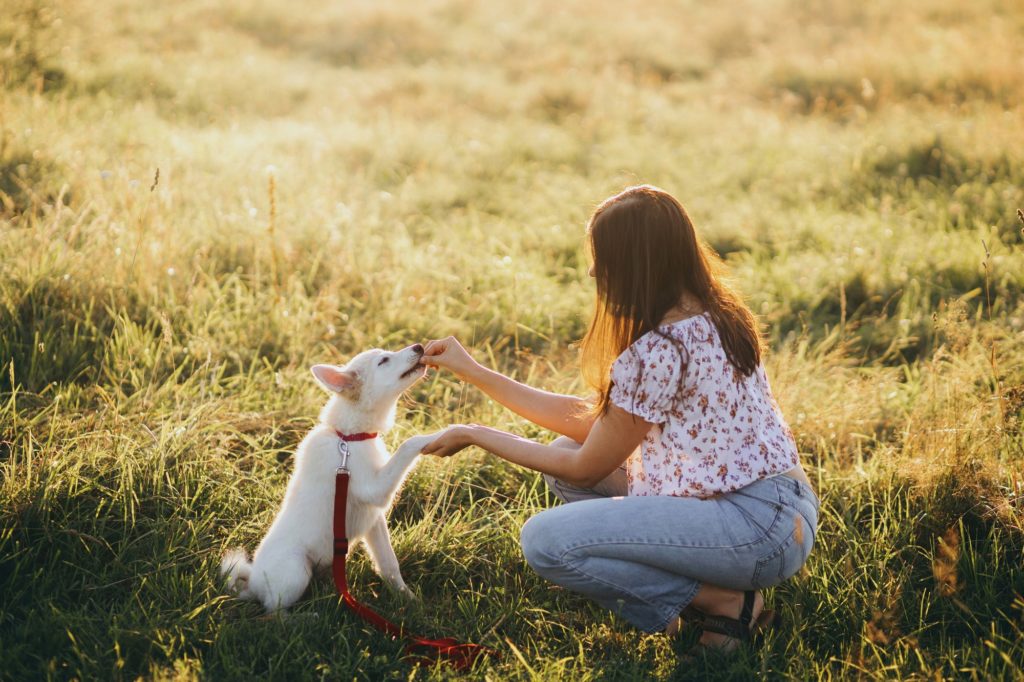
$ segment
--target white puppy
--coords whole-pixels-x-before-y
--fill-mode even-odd
[[[291,606],[304,593],[315,567],[330,567],[333,557],[333,503],[335,492],[335,473],[341,462],[338,431],[344,434],[383,433],[393,425],[397,400],[400,394],[425,375],[426,367],[419,362],[424,350],[418,343],[395,353],[372,348],[356,356],[346,366],[316,365],[311,368],[314,376],[332,396],[320,413],[320,423],[309,432],[296,451],[294,466],[281,509],[250,563],[243,549],[229,550],[222,559],[221,574],[227,576],[228,587],[241,598],[258,600],[271,612]],[[348,442],[350,479],[346,513],[350,546],[363,539],[378,574],[393,588],[410,597],[390,541],[385,515],[395,495],[425,445],[437,435],[416,436],[405,441],[390,459],[379,437]]]

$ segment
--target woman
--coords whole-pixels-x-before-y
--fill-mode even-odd
[[[700,242],[682,205],[666,192],[650,186],[632,187],[602,202],[589,221],[587,232],[598,303],[581,351],[583,376],[597,392],[596,402],[534,389],[477,364],[453,336],[427,344],[423,363],[452,371],[515,413],[562,436],[548,446],[476,424],[451,426],[423,452],[445,457],[473,444],[509,461],[543,473],[554,494],[567,503],[534,516],[524,526],[520,540],[528,563],[544,578],[592,598],[645,631],[675,633],[682,617],[702,625],[701,646],[729,650],[773,621],[758,590],[780,583],[797,572],[809,555],[816,532],[818,501],[799,462],[794,439],[772,396],[761,360],[762,344],[755,318],[741,300],[714,276],[714,255]]]

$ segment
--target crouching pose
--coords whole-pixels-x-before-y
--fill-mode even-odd
[[[759,592],[794,575],[808,558],[816,533],[819,503],[799,462],[795,441],[772,395],[761,359],[762,343],[755,318],[743,302],[716,277],[716,257],[701,243],[683,207],[671,195],[650,186],[632,187],[600,204],[588,223],[587,234],[597,292],[596,310],[582,347],[583,374],[598,396],[592,401],[536,390],[479,365],[453,337],[427,343],[423,363],[449,370],[526,419],[562,435],[548,446],[480,425],[450,427],[423,451],[445,457],[473,444],[514,463],[542,472],[553,493],[565,503],[532,517],[522,529],[521,542],[527,562],[544,578],[587,596],[648,632],[676,632],[681,618],[703,627],[701,646],[729,650],[774,622]]]

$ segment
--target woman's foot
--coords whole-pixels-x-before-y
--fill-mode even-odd
[[[670,622],[663,632],[667,637],[673,637],[679,633],[687,622],[688,622],[686,618],[681,616],[676,618]]]
[[[752,590],[741,592],[704,584],[691,602],[674,621],[667,626],[664,633],[670,636],[675,635],[686,624],[692,624],[702,629],[702,636],[690,654],[695,655],[706,651],[729,652],[737,648],[741,642],[754,639],[776,624],[778,615],[773,611],[765,608],[764,600],[759,591]]]
[[[714,601],[703,610],[705,621],[703,625],[704,631],[699,641],[699,646],[718,651],[732,651],[739,646],[740,640],[736,635],[740,632],[725,633],[721,629],[732,630],[733,628],[714,627],[720,624],[715,617],[721,617],[725,622],[734,621],[735,625],[745,627],[751,635],[761,624],[760,618],[764,610],[764,599],[759,591],[741,592],[730,590],[728,595],[723,594],[720,599]]]

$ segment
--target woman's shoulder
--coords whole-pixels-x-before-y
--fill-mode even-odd
[[[713,327],[704,313],[661,325],[645,333],[619,354],[612,368],[620,371],[639,370],[659,370],[663,372],[675,372],[685,366],[690,356],[690,349],[694,342],[699,343],[708,333],[708,327]]]
[[[610,401],[621,408],[652,423],[664,423],[669,419],[680,390],[689,360],[689,353],[678,335],[679,322],[666,329],[662,326],[643,335],[621,353],[612,365],[611,374]]]
[[[717,330],[708,313],[703,313],[663,324],[645,333],[619,354],[612,366],[612,377],[620,382],[628,377],[637,377],[650,373],[676,376],[685,371],[692,359],[706,356],[720,346]]]
[[[621,382],[629,377],[637,379],[645,375],[678,377],[682,374],[690,374],[694,363],[705,368],[726,362],[726,355],[721,343],[717,328],[707,312],[700,314],[665,324],[642,335],[619,355],[612,366],[612,379]]]

